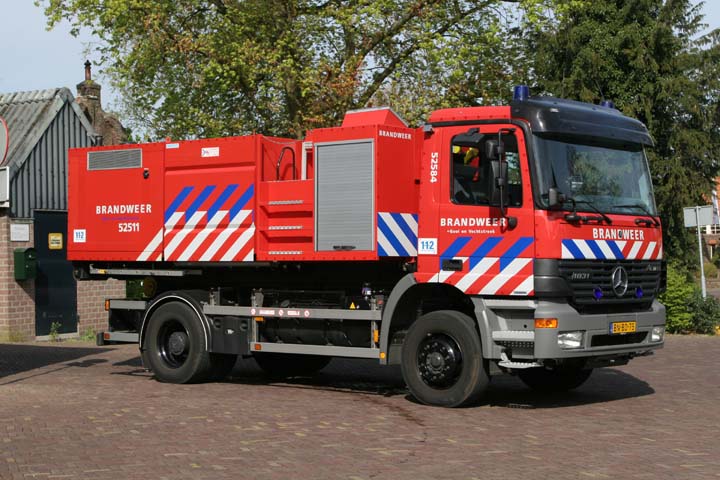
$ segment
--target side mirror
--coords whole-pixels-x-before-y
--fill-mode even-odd
[[[488,192],[490,192],[490,201],[491,205],[500,206],[508,205],[509,201],[509,192],[506,183],[508,166],[506,162],[502,162],[498,160],[492,160],[490,163],[492,171],[492,174],[488,180]]]
[[[493,160],[502,158],[505,152],[504,147],[504,143],[499,142],[496,140],[488,140],[485,144],[485,157],[488,159]]]
[[[548,192],[548,204],[549,208],[560,206],[564,202],[565,198],[564,194],[563,194],[555,187],[551,187]]]

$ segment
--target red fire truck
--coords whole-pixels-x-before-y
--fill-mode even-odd
[[[206,381],[227,376],[239,356],[253,356],[261,368],[277,376],[309,375],[327,365],[332,357],[373,358],[384,364],[400,364],[409,391],[422,403],[455,407],[479,400],[492,375],[511,373],[538,390],[568,390],[583,384],[594,368],[623,364],[664,345],[665,308],[656,300],[665,285],[661,232],[644,148],[653,144],[645,125],[621,114],[610,102],[594,105],[546,97],[530,97],[527,87],[517,87],[511,105],[438,110],[419,128],[411,128],[388,107],[347,112],[341,127],[311,130],[303,141],[262,135],[76,149],[69,153],[69,256],[78,279],[125,278],[143,279],[143,298],[110,300],[110,340],[137,339],[144,363],[160,381],[178,383]]]

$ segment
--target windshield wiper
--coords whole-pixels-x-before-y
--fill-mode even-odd
[[[637,203],[639,204],[635,204],[619,205],[613,206],[613,208],[637,208],[644,212],[652,221],[652,225],[656,227],[660,226],[660,222],[655,218],[645,205]],[[637,218],[635,221],[636,224],[645,223],[649,226],[649,221],[643,219]]]
[[[612,224],[611,218],[597,208],[594,204],[587,200],[577,200],[571,197],[565,197],[564,201],[572,202],[574,212],[564,215],[565,220],[572,223],[582,221],[586,223],[590,221],[596,221],[600,222],[605,221],[608,225]],[[592,210],[600,215],[599,217],[591,216],[581,216],[577,215],[577,203],[581,203],[587,205]]]

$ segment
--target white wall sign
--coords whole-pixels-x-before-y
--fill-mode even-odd
[[[10,241],[15,242],[30,242],[30,224],[10,224]]]

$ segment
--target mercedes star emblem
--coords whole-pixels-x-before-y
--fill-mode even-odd
[[[621,297],[627,292],[628,286],[628,275],[626,270],[621,266],[617,266],[613,271],[611,276],[612,288],[613,291],[617,297]]]

